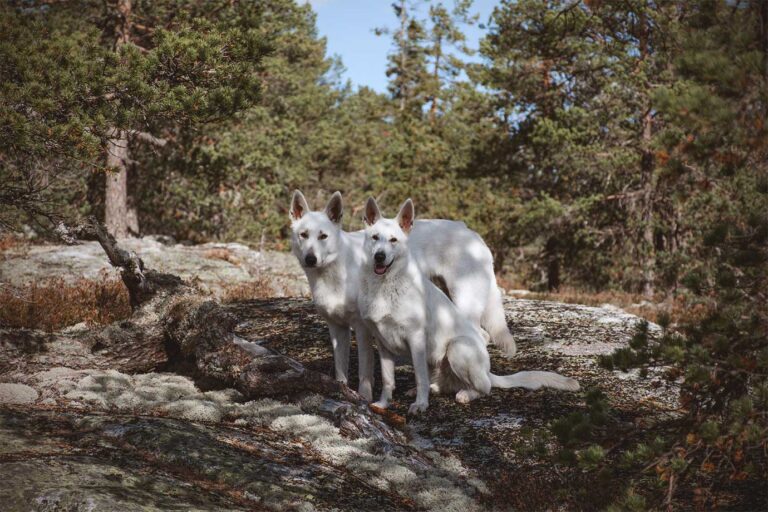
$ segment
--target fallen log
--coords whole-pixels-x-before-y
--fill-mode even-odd
[[[301,364],[294,360],[265,349],[257,354],[245,343],[236,343],[234,328],[239,320],[213,300],[206,300],[192,287],[177,276],[148,269],[138,253],[121,248],[118,243],[96,219],[90,218],[88,222],[69,231],[79,237],[97,238],[112,266],[117,268],[129,293],[133,314],[129,319],[112,324],[85,339],[92,352],[108,363],[110,367],[126,372],[145,372],[192,365],[196,368],[196,377],[236,388],[248,397],[289,395],[298,392],[340,392],[349,398],[358,399],[350,390],[344,388],[327,376],[306,370]]]

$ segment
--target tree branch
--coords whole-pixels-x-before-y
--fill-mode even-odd
[[[163,147],[168,143],[168,140],[163,138],[159,138],[149,133],[135,130],[127,130],[129,135],[156,146]]]
[[[124,130],[127,135],[159,147],[163,147],[168,143],[168,139],[160,138],[153,135],[147,132],[136,130]],[[110,128],[106,133],[108,137],[118,137],[120,130],[117,128]]]

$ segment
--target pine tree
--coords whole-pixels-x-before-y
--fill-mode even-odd
[[[674,31],[674,6],[657,6],[647,2],[613,3],[526,0],[517,2],[503,2],[493,15],[494,26],[480,48],[487,62],[473,73],[477,80],[492,91],[499,116],[499,138],[512,140],[509,151],[515,154],[499,172],[517,176],[516,181],[536,195],[558,200],[565,217],[550,218],[550,237],[541,241],[543,265],[548,269],[550,289],[558,286],[561,265],[566,262],[575,281],[598,288],[618,279],[603,258],[610,252],[614,260],[622,259],[622,277],[617,284],[652,294],[656,280],[659,204],[658,181],[654,147],[659,120],[654,115],[651,92],[668,81],[669,54],[663,51],[667,34]],[[633,267],[639,271],[623,272]]]
[[[738,3],[699,1],[678,4],[681,30],[674,33],[674,81],[652,92],[657,113],[664,121],[655,139],[660,180],[676,184],[675,206],[685,238],[681,280],[688,309],[698,313],[683,319],[680,326],[653,346],[636,345],[607,359],[605,364],[626,367],[666,364],[675,368],[671,375],[684,377],[682,397],[686,413],[681,429],[664,438],[658,456],[650,461],[661,479],[676,482],[676,487],[669,485],[664,500],[672,507],[677,496],[693,490],[697,508],[713,508],[724,496],[740,495],[742,509],[752,507],[755,497],[743,492],[752,485],[764,486],[768,462],[766,455],[768,424],[768,295],[768,130],[764,124],[768,113],[768,11],[764,0]]]
[[[268,6],[249,12],[251,24],[271,51],[260,63],[261,95],[251,106],[234,116],[204,124],[178,134],[173,145],[158,153],[145,145],[141,149],[141,159],[147,163],[145,172],[137,176],[142,225],[149,229],[196,241],[215,239],[260,242],[263,235],[267,242],[281,244],[285,239],[286,198],[296,187],[325,200],[326,194],[338,189],[346,192],[355,178],[376,160],[371,157],[350,163],[357,151],[369,155],[376,142],[354,145],[354,137],[365,130],[367,119],[349,121],[353,107],[347,100],[352,93],[338,82],[338,62],[327,58],[324,41],[318,36],[311,6],[287,0],[272,0]]]
[[[461,54],[472,55],[472,51],[466,44],[466,38],[461,29],[461,25],[472,25],[477,21],[477,17],[470,14],[473,0],[458,0],[450,12],[441,2],[429,6],[429,20],[430,24],[428,53],[430,60],[431,76],[426,87],[427,91],[427,98],[430,104],[429,111],[429,121],[434,123],[437,115],[440,103],[445,101],[444,93],[460,76],[464,69],[464,61],[452,52],[457,51]]]
[[[397,115],[401,118],[421,117],[422,106],[427,102],[427,83],[429,75],[427,68],[427,50],[425,46],[426,34],[423,22],[416,18],[416,4],[407,0],[401,0],[391,5],[398,20],[398,27],[393,34],[393,50],[388,57],[388,66],[385,74],[390,78],[389,88],[392,98],[396,103]],[[385,28],[378,28],[375,32],[379,35],[389,34],[389,30]]]
[[[62,102],[60,115],[78,114],[80,125],[72,137],[91,142],[96,137],[105,149],[106,159],[92,164],[112,168],[107,180],[106,221],[115,236],[125,236],[132,221],[127,199],[127,166],[133,146],[146,143],[162,145],[173,130],[229,115],[242,109],[258,97],[260,89],[259,76],[260,63],[267,50],[253,22],[253,14],[266,8],[224,2],[158,2],[133,4],[130,0],[118,0],[103,5],[95,2],[24,2],[19,5],[3,5],[4,13],[27,30],[37,29],[49,32],[56,40],[43,50],[51,52],[46,58],[56,61],[61,69],[53,71],[29,67],[31,77],[58,75],[72,76],[76,70],[91,67],[92,75],[75,77],[88,83],[72,83],[71,87],[86,89],[85,101]],[[82,55],[60,53],[61,46],[78,39],[92,50]],[[15,107],[22,117],[20,121],[29,127],[36,122],[37,114],[34,110]],[[26,39],[34,37],[34,32],[14,31],[11,36]],[[29,77],[15,75],[18,79],[15,85],[23,90]],[[18,41],[9,41],[16,51],[24,51]],[[27,66],[41,63],[32,60]]]
[[[22,221],[36,227],[43,225],[50,227],[61,221],[64,212],[60,211],[58,197],[71,190],[73,194],[83,193],[77,179],[81,175],[103,167],[97,163],[102,150],[99,138],[91,129],[104,114],[94,97],[100,93],[104,83],[99,63],[104,55],[94,31],[67,20],[58,20],[54,23],[50,16],[45,16],[43,7],[23,11],[7,1],[0,6],[0,89],[0,204],[0,228],[17,229]],[[78,65],[66,65],[75,61]]]

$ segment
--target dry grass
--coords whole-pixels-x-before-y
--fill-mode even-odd
[[[29,328],[45,330],[51,332],[81,322],[92,324],[106,324],[129,317],[131,312],[127,290],[119,279],[104,274],[100,281],[82,279],[74,283],[69,283],[59,278],[35,282],[22,287],[14,287],[3,285],[0,289],[0,325],[13,328]]]
[[[604,304],[610,304],[621,308],[630,313],[653,322],[658,322],[660,313],[668,309],[668,304],[651,302],[641,295],[613,291],[603,292],[586,292],[573,289],[567,289],[556,292],[534,292],[521,295],[511,294],[516,297],[528,299],[552,301],[590,306],[600,306]]]
[[[210,259],[216,259],[225,261],[230,263],[233,265],[238,266],[242,263],[240,259],[235,256],[229,249],[223,248],[215,248],[207,250],[203,253],[203,257]]]
[[[20,238],[12,234],[6,234],[0,233],[0,253],[4,252],[10,249],[18,247],[23,247],[28,245],[28,241],[22,238]]]
[[[226,288],[220,300],[224,303],[229,303],[258,298],[267,298],[274,295],[274,291],[269,279],[263,276],[259,276],[256,280],[237,284]]]
[[[512,293],[514,297],[536,300],[544,300],[591,306],[599,306],[605,304],[610,304],[621,308],[630,313],[653,322],[658,323],[666,318],[673,323],[694,320],[705,315],[708,308],[702,304],[692,305],[681,295],[665,298],[662,302],[657,299],[651,300],[642,295],[616,291],[596,292],[586,292],[575,289],[566,288],[552,293],[536,292],[521,294]]]
[[[604,304],[611,304],[622,307],[648,302],[647,298],[640,295],[621,292],[610,291],[602,292],[587,292],[576,289],[564,288],[556,292],[532,292],[524,294],[524,298],[529,298],[533,300],[548,300],[568,303],[581,304],[592,306],[598,306]]]
[[[501,271],[496,273],[497,284],[503,289],[508,290],[527,290],[529,286],[523,278],[517,273],[505,271]]]

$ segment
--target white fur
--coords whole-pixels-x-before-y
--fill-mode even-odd
[[[364,251],[367,260],[363,267],[358,303],[361,317],[378,342],[382,370],[383,390],[377,406],[386,408],[394,389],[394,355],[411,354],[416,380],[416,400],[408,411],[413,414],[427,410],[430,388],[437,392],[455,392],[457,402],[465,403],[490,392],[491,387],[523,387],[534,389],[544,386],[569,390],[579,389],[578,381],[549,372],[523,372],[507,376],[496,376],[490,372],[490,358],[480,330],[422,271],[416,260],[417,251],[410,249],[410,231],[414,216],[412,202],[406,201],[396,219],[382,219],[372,198],[366,207],[366,223]],[[384,274],[373,272],[377,267],[380,273],[385,266]],[[376,254],[380,254],[380,262],[376,263]]]
[[[319,313],[327,321],[334,350],[335,371],[337,380],[347,383],[350,336],[350,327],[355,330],[358,346],[360,384],[359,393],[368,399],[372,398],[373,376],[373,352],[371,342],[358,312],[358,292],[364,265],[366,260],[363,249],[364,233],[360,231],[349,233],[341,229],[342,207],[341,196],[338,192],[333,195],[324,211],[310,211],[304,196],[296,190],[291,203],[292,251],[304,269],[308,279],[313,299]],[[409,244],[417,265],[424,274],[444,284],[456,306],[476,326],[485,328],[493,342],[501,347],[507,355],[514,355],[516,348],[514,340],[507,327],[499,290],[496,284],[491,252],[478,234],[470,229],[462,222],[443,220],[418,220],[412,229]],[[314,266],[307,266],[306,257],[311,254],[317,259]]]

